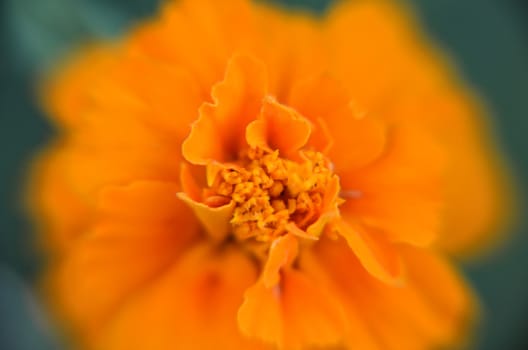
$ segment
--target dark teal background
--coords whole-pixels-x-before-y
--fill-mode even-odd
[[[157,0],[7,0],[2,3],[2,24],[0,79],[1,86],[0,147],[0,349],[19,350],[63,349],[39,302],[32,293],[31,286],[42,264],[42,258],[33,246],[31,227],[21,208],[20,193],[28,162],[33,154],[53,135],[52,129],[35,104],[34,87],[36,76],[58,57],[89,39],[119,35],[139,19],[154,13]],[[497,136],[514,170],[519,184],[523,184],[528,176],[528,0],[413,0],[426,30],[441,46],[453,56],[465,78],[484,98],[493,114]],[[485,318],[477,334],[477,349],[494,350],[528,350],[528,249],[526,208],[522,205],[519,211],[520,223],[514,231],[512,240],[483,261],[464,264],[465,272],[481,296],[485,311]],[[302,6],[321,12],[331,1],[303,0],[276,1],[294,6]],[[521,200],[525,197],[519,186],[517,195]]]

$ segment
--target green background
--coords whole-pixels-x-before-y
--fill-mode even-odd
[[[131,24],[155,12],[157,0],[7,0],[2,3],[2,24],[0,79],[1,86],[0,145],[0,349],[19,350],[63,349],[41,305],[32,293],[31,287],[42,265],[42,258],[34,247],[31,226],[21,207],[20,194],[28,163],[34,153],[47,142],[54,133],[35,103],[34,88],[36,77],[57,58],[88,39],[121,35]],[[492,112],[498,138],[521,186],[528,177],[528,110],[528,0],[413,0],[425,29],[438,44],[451,54],[465,78],[484,98]],[[485,317],[478,330],[476,348],[488,350],[505,349],[519,350],[528,349],[528,249],[526,209],[522,204],[519,213],[520,221],[513,233],[512,239],[485,260],[464,265],[465,273],[480,294],[485,310]],[[323,0],[274,1],[294,6],[307,8],[320,12],[331,2]],[[517,190],[521,202],[524,196],[520,185]]]

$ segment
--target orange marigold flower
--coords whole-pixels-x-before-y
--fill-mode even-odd
[[[39,161],[31,198],[53,258],[47,282],[55,306],[84,348],[111,350],[150,349],[424,349],[448,346],[460,342],[476,310],[473,296],[446,260],[449,255],[471,250],[485,242],[503,220],[508,205],[501,167],[483,137],[482,112],[469,93],[454,80],[448,67],[417,33],[414,21],[405,10],[391,2],[379,0],[343,1],[322,18],[286,12],[248,1],[184,0],[166,3],[161,16],[141,26],[119,45],[103,45],[88,49],[60,71],[46,88],[46,106],[62,129],[57,142]]]

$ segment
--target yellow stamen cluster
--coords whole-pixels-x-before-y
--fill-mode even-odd
[[[316,221],[321,214],[324,196],[326,188],[332,175],[328,162],[321,153],[309,151],[304,152],[300,155],[301,161],[297,162],[279,157],[278,151],[270,152],[253,148],[246,151],[241,155],[239,164],[235,167],[231,167],[220,171],[209,193],[210,198],[216,201],[223,197],[225,202],[234,201],[235,207],[231,222],[233,226],[233,232],[236,238],[241,240],[253,237],[258,241],[267,242],[285,233],[287,224],[292,221],[299,228],[303,230]]]

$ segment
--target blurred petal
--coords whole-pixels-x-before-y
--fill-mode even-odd
[[[392,286],[380,282],[366,273],[355,256],[338,242],[324,240],[318,245],[315,252],[318,263],[332,280],[340,298],[346,307],[347,315],[358,315],[383,349],[422,349],[432,346],[442,348],[449,344],[460,343],[461,337],[465,334],[475,309],[472,294],[445,261],[433,253],[410,248],[402,248],[400,251],[406,267],[406,277],[404,285]],[[349,341],[349,347],[358,346],[357,340],[352,338]]]
[[[176,196],[177,186],[169,183],[151,182],[137,182],[130,186],[107,188],[101,195],[99,203],[98,220],[94,228],[77,239],[68,252],[62,262],[57,274],[51,276],[60,293],[60,307],[76,320],[88,334],[99,329],[110,316],[133,295],[148,285],[178,259],[180,254],[199,236],[197,223],[183,203]]]
[[[176,344],[179,349],[266,349],[262,345],[255,341],[244,338],[239,332],[236,321],[236,311],[241,303],[244,290],[256,280],[257,272],[251,261],[242,253],[229,247],[219,251],[208,245],[202,244],[186,252],[164,277],[153,283],[142,293],[138,295],[126,305],[113,321],[100,341],[104,348],[109,350],[164,349],[169,344]]]
[[[367,231],[352,221],[344,219],[335,225],[339,233],[346,241],[351,249],[368,272],[377,278],[386,283],[394,285],[402,282],[403,269],[401,261],[396,248],[392,246],[378,233],[374,231]]]
[[[90,47],[79,53],[64,66],[60,66],[61,69],[41,89],[41,93],[45,106],[51,117],[56,118],[61,125],[67,127],[75,126],[82,115],[88,110],[93,107],[94,102],[91,95],[94,83],[101,79],[110,66],[115,63],[115,53],[112,49],[98,46]]]
[[[324,150],[329,146],[328,156],[334,164],[338,173],[358,169],[368,164],[380,156],[385,146],[385,131],[383,125],[378,121],[364,116],[358,111],[353,108],[352,100],[349,94],[340,83],[327,75],[323,74],[304,80],[294,86],[289,103],[302,114],[311,120],[314,125],[315,131],[310,143],[319,149]]]
[[[347,190],[351,189],[359,194],[347,199],[346,203],[341,207],[343,212],[356,217],[364,224],[380,229],[390,241],[410,243],[414,245],[425,246],[430,245],[437,235],[442,216],[441,205],[444,191],[443,172],[445,168],[445,158],[436,143],[431,141],[431,136],[416,128],[405,126],[393,127],[389,134],[387,150],[383,156],[371,165],[360,170],[342,176],[342,186]]]
[[[344,325],[344,317],[340,306],[323,287],[315,284],[302,273],[292,269],[283,270],[280,284],[270,288],[259,282],[247,290],[244,301],[238,312],[238,320],[242,333],[257,338],[286,349],[300,349],[308,347],[325,347],[339,345]]]

